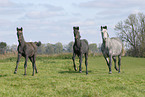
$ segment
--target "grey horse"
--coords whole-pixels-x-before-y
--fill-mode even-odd
[[[85,56],[85,60],[86,70],[86,74],[88,74],[87,66],[88,64],[88,60],[87,62],[88,58],[88,54],[89,50],[88,41],[85,39],[81,40],[80,38],[81,38],[79,30],[79,27],[73,27],[75,40],[73,47],[73,58],[72,56],[75,71],[77,71],[77,69],[75,63],[75,56],[77,55],[79,58],[79,64],[80,62],[79,68],[79,72],[82,72],[81,63],[82,65],[82,57],[84,53]]]
[[[123,50],[122,41],[118,38],[117,37],[109,38],[109,36],[107,32],[107,26],[102,27],[101,25],[101,30],[102,38],[103,42],[101,46],[101,50],[106,61],[109,69],[109,74],[111,74],[112,73],[111,68],[112,62],[112,57],[115,65],[115,69],[119,72],[117,73],[120,73],[121,60],[122,50]],[[116,63],[116,56],[118,56],[118,63],[119,69],[117,68]]]

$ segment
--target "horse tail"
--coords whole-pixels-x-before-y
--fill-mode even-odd
[[[39,47],[41,44],[40,40],[39,42],[35,42],[35,44]]]

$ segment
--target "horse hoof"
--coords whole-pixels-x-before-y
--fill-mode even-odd
[[[17,71],[14,71],[14,74],[17,74]]]
[[[82,73],[82,71],[78,71],[81,73]]]
[[[117,72],[120,73],[120,72],[121,71]]]
[[[110,74],[112,74],[111,70],[109,73]]]
[[[25,77],[27,74],[24,74]]]
[[[115,67],[116,71],[117,71],[120,69],[116,68]]]
[[[76,71],[77,71],[77,68],[73,69]]]
[[[88,75],[88,72],[86,72],[86,75]]]

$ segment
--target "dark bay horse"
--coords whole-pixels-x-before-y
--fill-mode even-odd
[[[34,73],[35,69],[37,74],[38,73],[35,62],[37,53],[37,47],[41,45],[41,42],[25,42],[23,35],[23,29],[21,26],[20,30],[18,27],[17,30],[17,35],[19,44],[17,49],[18,51],[18,56],[16,64],[16,67],[14,73],[15,75],[17,72],[18,66],[21,56],[25,57],[25,62],[24,66],[25,70],[24,75],[26,75],[27,64],[28,58],[29,58],[32,63],[33,69],[33,74],[32,74],[34,77]]]
[[[82,63],[82,57],[84,53],[85,56],[85,60],[86,70],[86,74],[88,74],[87,66],[88,64],[88,60],[87,62],[88,58],[88,54],[89,50],[88,41],[84,39],[82,40],[80,40],[81,37],[79,31],[79,27],[73,27],[75,40],[73,47],[73,58],[72,56],[74,66],[74,70],[77,71],[77,69],[75,63],[75,56],[77,55],[79,58],[79,64],[80,62],[79,69],[80,74],[82,71],[81,65]]]
[[[123,51],[122,41],[118,38],[117,37],[109,38],[109,36],[107,32],[107,26],[102,27],[101,25],[101,30],[102,38],[103,42],[101,46],[101,50],[106,61],[109,69],[109,74],[113,73],[112,72],[111,69],[112,62],[112,58],[113,58],[115,66],[115,68],[118,72],[119,74],[120,72],[121,61],[122,49]],[[118,56],[118,63],[119,69],[117,68],[116,63],[116,56]]]

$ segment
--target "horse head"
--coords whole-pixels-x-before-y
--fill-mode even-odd
[[[79,27],[73,27],[74,33],[75,40],[76,39],[80,39],[81,38],[79,30]]]
[[[23,37],[23,31],[22,33],[23,29],[22,27],[20,28],[17,27],[17,34],[18,40],[20,43]]]
[[[105,41],[109,36],[107,32],[107,26],[102,27],[101,25],[101,32],[103,41]]]

